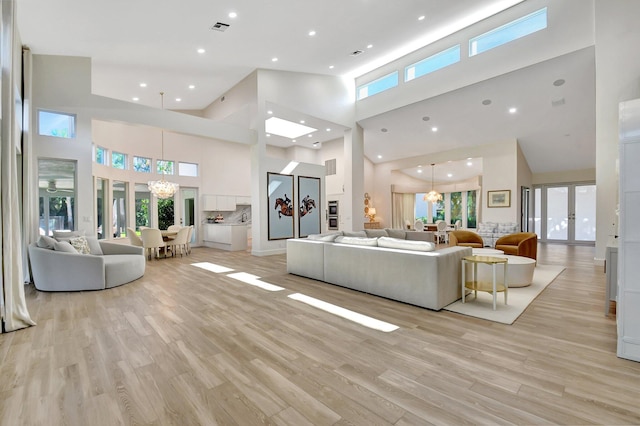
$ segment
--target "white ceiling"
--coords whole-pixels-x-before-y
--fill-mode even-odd
[[[106,2],[92,2],[84,0],[21,0],[16,2],[18,25],[22,41],[35,53],[92,57],[92,86],[95,94],[128,101],[137,96],[139,103],[158,107],[158,91],[165,91],[165,107],[171,109],[203,109],[257,68],[264,68],[340,76],[365,68],[394,54],[398,48],[426,39],[439,30],[474,14],[487,15],[490,6],[507,7],[522,0],[403,0],[400,8],[396,2],[380,0],[324,0],[316,3],[290,0],[220,0],[113,0]],[[376,162],[510,139],[519,140],[533,173],[595,167],[595,99],[593,50],[588,50],[560,58],[465,88],[363,121],[366,156]],[[319,121],[314,127],[325,129],[320,141],[336,139],[343,129]],[[218,21],[231,25],[224,33],[209,28]],[[504,110],[513,104],[519,108],[518,114],[510,116]],[[270,144],[286,146],[292,142],[273,138]],[[564,97],[564,106],[551,107],[551,102]],[[557,87],[551,83],[560,78],[567,80],[565,85]],[[428,128],[437,123],[439,130],[435,135]],[[483,99],[492,99],[492,105],[482,106]],[[362,55],[350,56],[354,50],[363,50]],[[197,54],[197,48],[205,48],[205,54]],[[232,11],[239,15],[235,18],[227,16]],[[310,30],[316,30],[316,36],[308,36]]]

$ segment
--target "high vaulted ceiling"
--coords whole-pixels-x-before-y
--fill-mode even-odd
[[[103,2],[80,0],[20,0],[16,2],[18,26],[22,40],[36,54],[66,55],[92,57],[92,91],[99,95],[159,107],[158,91],[165,91],[165,107],[171,109],[203,109],[258,67],[339,76],[357,76],[422,45],[444,27],[455,31],[523,0],[403,0],[401,4],[383,0],[327,0],[316,2],[293,0],[221,0],[114,0]],[[374,163],[508,139],[518,139],[533,173],[595,167],[594,84],[593,50],[585,53],[568,55],[364,120],[360,123],[365,130],[365,153]],[[504,110],[511,104],[518,104],[518,113],[510,116]],[[224,32],[211,29],[216,23],[229,24]],[[566,85],[554,86],[556,79],[565,79]],[[439,128],[437,133],[429,131],[434,124]],[[489,106],[481,104],[486,99],[492,100]]]

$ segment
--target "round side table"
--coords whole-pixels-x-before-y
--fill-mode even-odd
[[[461,282],[462,292],[462,303],[465,303],[465,297],[467,289],[474,291],[474,295],[477,299],[477,291],[483,291],[492,293],[493,297],[493,310],[496,310],[496,304],[497,292],[504,292],[504,303],[507,304],[508,285],[506,280],[508,259],[503,257],[498,257],[475,255],[467,256],[462,259],[462,278]],[[492,266],[492,278],[491,282],[483,281],[478,281],[477,264],[486,264]],[[496,266],[500,264],[503,265],[503,277],[502,284],[497,283],[497,273]],[[467,282],[466,275],[466,264],[470,262],[473,266],[473,271],[471,275],[471,280]]]

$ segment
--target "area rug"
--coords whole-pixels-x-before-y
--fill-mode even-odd
[[[504,305],[504,295],[498,292],[496,311],[492,310],[492,294],[487,292],[478,292],[478,296],[477,301],[472,293],[468,295],[464,304],[459,300],[442,309],[470,316],[511,325],[524,311],[528,306],[565,268],[561,266],[547,265],[542,265],[538,264],[535,269],[532,284],[526,287],[512,288],[508,290],[508,305]]]

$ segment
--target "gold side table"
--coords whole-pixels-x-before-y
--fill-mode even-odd
[[[492,293],[493,297],[493,310],[496,311],[496,302],[497,292],[504,292],[504,303],[507,304],[508,285],[506,280],[508,259],[489,256],[473,255],[462,258],[462,278],[461,282],[462,292],[462,303],[465,303],[465,295],[467,289],[474,291],[474,295],[477,299],[477,291],[483,291]],[[480,263],[487,264],[492,266],[492,282],[478,281],[477,266]],[[503,264],[503,280],[502,284],[497,283],[496,268],[499,264]],[[466,264],[470,262],[473,266],[471,280],[467,282],[466,275]]]

